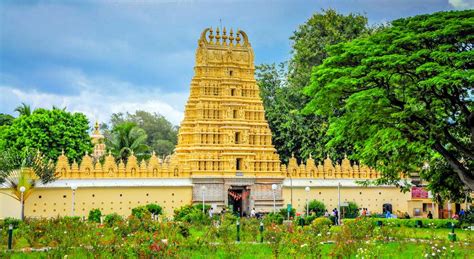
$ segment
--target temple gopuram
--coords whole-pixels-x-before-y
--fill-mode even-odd
[[[408,212],[412,216],[419,210],[420,215],[430,210],[437,212],[430,197],[414,197],[410,192],[402,193],[396,186],[373,186],[363,187],[356,182],[361,180],[379,178],[378,172],[366,166],[343,159],[341,163],[336,163],[328,157],[323,161],[316,161],[310,157],[299,164],[293,156],[287,165],[281,163],[272,141],[272,134],[265,116],[264,108],[255,76],[254,53],[247,34],[241,30],[232,30],[207,28],[202,33],[198,41],[195,59],[194,75],[191,81],[189,98],[185,107],[184,118],[180,126],[177,145],[173,154],[166,157],[159,157],[153,153],[150,159],[138,161],[133,154],[125,161],[118,161],[107,151],[97,123],[91,137],[95,146],[93,154],[85,154],[80,163],[69,161],[64,153],[58,159],[57,168],[60,178],[52,183],[38,186],[25,203],[25,215],[32,217],[53,217],[60,215],[86,216],[91,209],[98,208],[105,214],[114,212],[126,216],[130,214],[132,208],[150,203],[160,204],[164,209],[165,215],[171,217],[174,210],[188,204],[205,203],[214,207],[218,212],[224,206],[228,206],[235,212],[247,216],[252,208],[264,212],[273,211],[274,205],[278,210],[290,204],[299,212],[305,211],[306,201],[315,199],[324,202],[328,211],[352,201],[374,213],[389,207],[394,211]]]

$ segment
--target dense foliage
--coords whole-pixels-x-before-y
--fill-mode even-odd
[[[341,211],[343,212],[343,217],[346,218],[355,218],[359,216],[359,209],[358,205],[354,202],[348,202],[348,206],[341,207]]]
[[[297,29],[292,37],[292,57],[287,68],[284,63],[277,66],[264,64],[257,66],[256,76],[260,89],[266,113],[266,118],[272,131],[273,136],[272,140],[283,162],[287,162],[293,153],[298,160],[306,160],[310,154],[317,160],[323,160],[327,153],[333,158],[341,160],[346,152],[350,153],[350,146],[343,146],[327,148],[325,144],[329,140],[325,135],[328,123],[325,117],[313,114],[304,115],[300,111],[310,99],[301,93],[301,89],[310,83],[311,68],[322,63],[327,56],[327,47],[336,43],[349,41],[357,37],[369,33],[366,16],[355,14],[341,15],[334,10],[330,9],[313,15],[302,25]]]
[[[145,131],[141,128],[137,126],[134,122],[124,122],[114,126],[106,140],[106,145],[116,159],[121,159],[126,161],[131,154],[134,154],[138,159],[142,159],[148,156],[149,147],[146,144],[147,135]]]
[[[155,151],[159,155],[168,155],[172,153],[177,142],[177,135],[178,131],[177,127],[171,124],[165,117],[160,114],[138,110],[134,114],[126,113],[127,114],[120,113],[112,114],[111,119],[111,128],[113,129],[126,122],[130,122],[136,124],[139,128],[143,129],[147,136],[144,144],[150,147],[150,151]],[[106,128],[106,137],[108,131]]]
[[[29,114],[21,115],[12,121],[11,125],[1,127],[0,134],[0,151],[9,148],[21,151],[30,150],[39,150],[45,157],[55,161],[64,149],[65,154],[69,159],[78,161],[83,157],[85,153],[92,151],[92,143],[88,132],[89,128],[89,122],[85,115],[81,113],[71,113],[61,109],[54,108],[50,110],[44,109],[37,109]]]
[[[329,57],[325,59],[323,64],[314,68],[311,85],[306,88],[306,92],[312,99],[306,108],[306,112],[330,117],[330,127],[328,133],[331,137],[330,146],[337,146],[349,143],[355,147],[352,157],[382,172],[384,182],[396,183],[400,173],[420,172],[423,164],[428,172],[421,176],[433,183],[439,174],[450,181],[445,187],[452,188],[457,185],[458,190],[464,185],[474,190],[474,105],[473,92],[474,79],[473,74],[474,10],[453,12],[442,12],[429,15],[422,15],[393,21],[392,25],[369,36],[356,39],[350,42],[336,45],[329,49]]]
[[[100,209],[92,209],[91,211],[90,209],[88,216],[88,220],[92,222],[100,223],[101,221],[102,211],[101,213]]]
[[[308,204],[310,214],[314,213],[316,217],[320,217],[324,215],[326,210],[326,208],[323,202],[316,200],[310,200]]]

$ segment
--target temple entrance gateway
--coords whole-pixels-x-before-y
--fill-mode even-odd
[[[250,207],[249,209],[250,204],[249,200],[250,194],[250,190],[244,186],[232,186],[228,191],[228,206],[231,208],[232,212],[241,216],[245,216],[249,215]]]

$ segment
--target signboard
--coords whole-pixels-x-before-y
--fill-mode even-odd
[[[341,202],[340,205],[342,207],[348,207],[349,205],[349,203],[347,202]]]
[[[291,211],[292,209],[292,204],[287,204],[287,211]]]
[[[425,188],[421,187],[412,187],[411,189],[411,193],[412,199],[428,199],[429,197],[428,191]]]

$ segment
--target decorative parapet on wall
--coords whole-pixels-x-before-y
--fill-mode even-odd
[[[63,153],[57,160],[56,171],[60,175],[60,179],[92,179],[115,178],[187,178],[192,177],[193,168],[185,164],[178,164],[172,155],[162,159],[158,158],[154,152],[148,160],[138,161],[136,157],[132,154],[128,159],[126,163],[121,160],[117,163],[115,158],[109,153],[104,159],[102,163],[98,162],[94,163],[92,157],[87,154],[82,158],[82,161],[79,166],[75,160],[71,165],[66,157]],[[289,178],[342,179],[375,179],[380,177],[380,173],[364,165],[353,164],[345,157],[340,164],[334,162],[328,157],[321,163],[317,164],[311,156],[305,163],[298,164],[295,157],[290,158],[288,165],[281,164],[280,171],[270,172],[247,172],[243,175],[235,175],[235,177],[266,177]],[[200,176],[221,177],[224,176],[217,172],[210,172],[203,174],[194,174]]]
[[[329,179],[336,179],[340,178],[349,179],[375,179],[380,177],[380,173],[364,165],[360,166],[356,164],[352,165],[345,155],[344,158],[340,164],[334,163],[328,156],[323,162],[316,165],[314,159],[310,156],[305,165],[303,162],[299,166],[296,159],[293,155],[289,161],[287,169],[282,166],[282,172],[286,172],[285,177],[298,178],[306,178]]]
[[[157,157],[154,152],[148,161],[143,160],[139,162],[133,154],[129,156],[126,163],[121,159],[117,165],[115,158],[109,153],[105,158],[103,164],[99,162],[94,163],[92,158],[87,154],[82,159],[80,166],[75,161],[70,165],[67,157],[63,154],[59,156],[56,166],[56,170],[60,177],[60,179],[91,179],[114,178],[151,178],[190,177],[190,174],[185,172],[190,172],[189,168],[185,165],[179,165],[170,161],[171,159],[165,157],[165,161]]]

